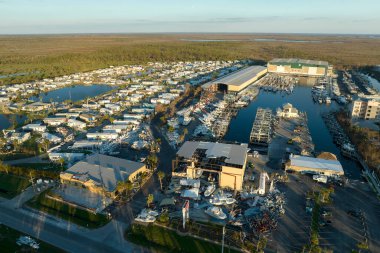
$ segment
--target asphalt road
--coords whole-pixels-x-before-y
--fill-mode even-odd
[[[158,178],[155,173],[145,184],[141,190],[135,195],[131,201],[121,206],[116,207],[115,209],[111,211],[113,218],[120,221],[130,224],[130,223],[136,216],[146,205],[146,199],[148,194],[154,194],[154,199],[158,200],[162,197]],[[161,140],[161,146],[160,151],[158,155],[159,162],[157,170],[162,171],[167,175],[171,174],[172,161],[175,156],[175,150],[171,147],[162,134],[158,126],[159,124],[158,119],[152,121],[151,128],[155,139],[160,138]]]
[[[19,196],[11,200],[2,199],[0,205],[0,222],[8,226],[42,240],[69,252],[151,252],[141,247],[134,245],[124,239],[124,234],[128,224],[117,220],[113,220],[105,226],[98,229],[90,230],[67,222],[47,214],[26,208],[20,207],[22,203],[33,197],[36,193],[31,186]]]

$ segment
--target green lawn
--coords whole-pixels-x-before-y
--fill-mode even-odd
[[[28,187],[30,184],[29,180],[26,178],[21,177],[9,174],[0,173],[0,196],[6,198],[10,199],[16,196],[21,193],[24,189]]]
[[[21,236],[25,234],[1,224],[0,225],[0,252],[8,253],[9,252],[28,252],[51,253],[63,253],[64,251],[57,248],[51,245],[46,243],[39,240],[34,239],[39,243],[40,247],[38,250],[34,250],[29,246],[24,245],[20,246],[16,244],[16,240]]]
[[[215,244],[205,241],[188,236],[180,236],[174,231],[167,229],[154,225],[142,226],[144,225],[133,224],[130,229],[126,233],[126,239],[136,244],[151,248],[152,250],[164,252],[179,253],[191,253],[195,252],[200,253],[217,253],[221,251],[221,245]],[[231,252],[235,253],[237,251],[231,250],[226,247],[224,252],[228,253]]]
[[[39,195],[33,198],[27,202],[27,205],[33,208],[53,215],[66,220],[74,223],[81,226],[91,228],[97,228],[103,226],[109,222],[108,218],[102,214],[95,214],[82,209],[77,208],[73,206],[48,198],[45,196],[49,192],[44,192]]]

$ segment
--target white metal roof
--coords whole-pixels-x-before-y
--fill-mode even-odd
[[[226,76],[209,82],[203,85],[204,88],[206,88],[213,84],[223,84],[235,86],[240,86],[257,76],[262,71],[266,70],[266,67],[260,66],[251,66],[235,72]]]
[[[332,170],[338,172],[344,173],[343,167],[342,166],[340,162],[336,160],[329,160],[318,158],[303,156],[293,155],[295,156],[290,157],[291,166],[295,166],[309,168],[313,169]]]

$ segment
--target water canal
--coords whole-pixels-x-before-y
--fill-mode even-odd
[[[4,114],[0,114],[0,130],[6,129],[10,127],[12,123],[10,122],[12,122],[11,118],[14,117],[15,121],[19,124],[24,122],[26,118],[24,115],[16,115]]]
[[[84,85],[77,85],[63,88],[51,91],[46,93],[42,93],[38,96],[34,96],[29,99],[36,101],[48,102],[52,101],[57,102],[62,102],[66,100],[70,100],[74,102],[85,99],[87,97],[91,98],[99,95],[108,91],[115,89],[115,86],[105,85],[90,85],[92,86]]]
[[[286,103],[290,103],[300,111],[306,112],[308,117],[308,125],[315,147],[315,151],[318,152],[326,151],[336,154],[344,169],[346,174],[351,178],[356,179],[360,177],[360,171],[358,166],[356,163],[341,156],[339,149],[335,145],[331,136],[321,116],[322,113],[338,109],[340,106],[333,101],[330,105],[323,104],[321,105],[314,102],[311,96],[311,86],[305,85],[300,85],[295,87],[294,91],[291,95],[286,95],[283,93],[278,93],[266,92],[261,90],[258,96],[245,108],[241,109],[236,117],[232,119],[229,129],[224,139],[228,141],[234,141],[248,143],[251,130],[256,113],[257,107],[269,108],[274,111]]]
[[[84,85],[75,85],[77,86],[72,86],[59,89],[44,93],[42,93],[38,96],[30,97],[30,100],[35,101],[49,102],[51,101],[58,102],[62,102],[66,100],[70,100],[76,102],[84,99],[87,97],[91,98],[99,95],[108,91],[115,89],[115,86],[105,85],[90,85],[92,86]],[[10,127],[11,123],[11,115],[0,114],[0,130]],[[16,119],[18,123],[22,123],[25,119],[25,116],[17,115]]]

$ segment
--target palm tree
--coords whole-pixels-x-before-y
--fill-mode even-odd
[[[158,171],[158,173],[157,173],[160,184],[160,187],[162,191],[162,180],[165,176],[165,173],[162,171]]]
[[[149,194],[147,197],[147,205],[148,207],[153,203],[154,199],[154,198],[153,194]]]
[[[61,158],[58,159],[58,163],[59,163],[62,168],[65,162],[65,159],[61,157]]]
[[[17,125],[18,124],[16,115],[12,114],[10,117],[9,121],[11,126],[10,128],[13,129],[15,129]]]
[[[155,168],[157,166],[158,162],[158,157],[156,155],[152,154],[148,156],[146,160],[146,164],[149,169],[153,170],[153,168]]]
[[[133,186],[132,182],[128,181],[126,182],[125,183],[125,188],[128,194],[130,191],[132,191],[133,187]]]
[[[39,142],[39,147],[41,150],[42,151],[46,151],[46,152],[48,151],[50,142],[46,139],[42,139],[40,143]]]
[[[116,190],[117,188],[117,193],[118,191],[120,195],[121,194],[125,191],[126,188],[124,182],[120,181],[117,183]]]

